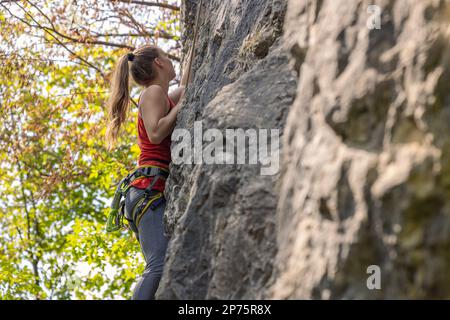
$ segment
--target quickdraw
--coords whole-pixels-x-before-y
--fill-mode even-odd
[[[106,232],[114,232],[126,228],[124,222],[125,199],[122,199],[125,195],[134,180],[145,177],[155,177],[150,184],[144,191],[144,197],[138,202],[133,210],[133,220],[136,221],[136,226],[138,225],[140,220],[150,205],[152,209],[156,208],[164,198],[163,193],[159,191],[155,193],[152,189],[158,179],[162,177],[165,179],[169,176],[169,172],[165,169],[154,165],[144,165],[138,167],[132,171],[123,179],[119,183],[113,199],[111,203],[110,209],[106,226]]]

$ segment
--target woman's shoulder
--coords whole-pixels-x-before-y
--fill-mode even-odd
[[[139,111],[140,111],[142,104],[143,99],[148,100],[161,99],[161,102],[164,98],[166,106],[166,107],[170,107],[171,101],[168,99],[170,99],[167,94],[161,86],[157,85],[151,85],[145,88],[144,88],[140,95],[138,106]]]
[[[167,94],[161,86],[157,85],[151,85],[147,87],[142,91],[141,96],[143,98],[150,98],[148,97],[155,98],[163,98],[167,97]]]

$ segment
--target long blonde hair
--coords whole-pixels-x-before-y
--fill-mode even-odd
[[[130,102],[130,72],[133,80],[139,85],[146,86],[156,77],[156,72],[153,67],[153,60],[160,56],[161,49],[153,45],[145,45],[137,49],[120,57],[118,62],[115,68],[111,82],[111,92],[107,104],[108,122],[105,137],[108,151],[112,150],[115,144],[122,125],[125,121],[128,114]]]

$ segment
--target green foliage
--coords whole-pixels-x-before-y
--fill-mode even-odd
[[[13,8],[14,3],[0,6],[0,121],[0,232],[1,236],[0,257],[0,299],[129,299],[137,276],[143,271],[144,263],[139,245],[131,231],[113,234],[105,234],[106,210],[110,204],[118,181],[137,165],[138,154],[136,121],[137,111],[133,106],[114,152],[107,152],[105,143],[106,115],[105,102],[108,96],[110,75],[116,59],[128,49],[72,42],[71,54],[41,29],[28,26],[32,18],[25,16],[24,21],[11,17],[6,8]],[[39,7],[55,13],[53,23],[61,34],[72,34],[66,22],[67,16],[58,11],[57,2],[42,1]],[[178,17],[166,14],[168,21],[159,23],[157,27],[168,32],[177,32]],[[42,24],[47,21],[27,2],[25,9],[35,14],[34,18]],[[93,65],[85,64],[79,56]],[[31,45],[33,41],[44,45]]]

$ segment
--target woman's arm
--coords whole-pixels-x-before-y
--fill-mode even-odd
[[[193,56],[194,52],[193,47],[191,47],[188,54],[188,57],[184,65],[183,66],[181,79],[180,84],[180,86],[184,86],[185,87],[187,83],[191,83],[192,81],[192,64]],[[189,79],[187,79],[188,75],[189,75]]]
[[[175,126],[178,112],[180,107],[177,105],[171,109],[166,116],[168,106],[167,103],[167,97],[164,91],[161,87],[155,85],[147,88],[143,94],[141,105],[141,114],[148,137],[151,143],[158,144],[172,132]]]
[[[182,69],[182,74],[180,82],[179,87],[170,92],[169,95],[172,101],[176,104],[180,101],[184,95],[185,91],[186,85],[189,81],[190,84],[192,82],[192,62],[191,64],[193,57],[193,47],[191,47],[189,51],[187,60],[186,60]],[[190,68],[191,72],[190,72],[186,69]],[[187,79],[188,75],[189,73],[189,79]]]

